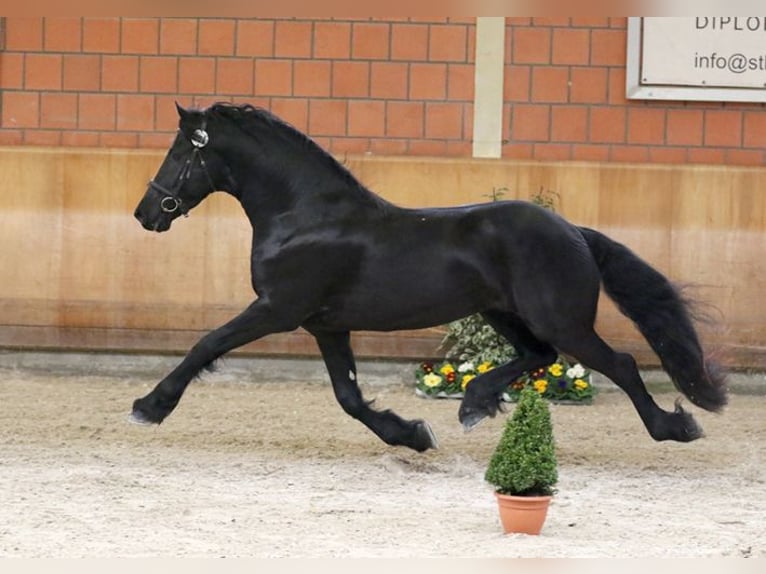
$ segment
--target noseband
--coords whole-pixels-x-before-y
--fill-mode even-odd
[[[189,208],[185,208],[183,202],[177,194],[190,177],[195,162],[199,157],[199,162],[212,191],[216,188],[207,169],[207,165],[201,151],[209,142],[209,136],[206,130],[206,122],[203,122],[201,128],[195,130],[189,140],[193,147],[192,151],[182,166],[172,188],[168,188],[151,179],[148,186],[153,190],[164,196],[160,202],[160,207],[163,212],[170,214],[180,211],[187,218]]]

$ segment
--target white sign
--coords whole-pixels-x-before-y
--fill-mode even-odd
[[[729,101],[766,101],[766,16],[738,17],[701,16],[697,17],[650,17],[629,19],[628,74],[627,94],[629,98],[644,99],[675,99]]]

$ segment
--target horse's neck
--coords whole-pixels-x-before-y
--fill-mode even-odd
[[[374,213],[393,206],[363,186],[349,173],[339,166],[334,165],[331,158],[313,150],[303,149],[291,156],[284,155],[284,150],[262,153],[258,150],[239,157],[236,179],[239,183],[237,196],[254,226],[267,224],[270,219],[279,218],[289,213],[300,219],[317,220],[339,218],[351,212],[362,218],[365,212]],[[269,149],[265,145],[260,149]]]

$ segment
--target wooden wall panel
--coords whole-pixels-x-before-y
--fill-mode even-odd
[[[164,154],[156,151],[20,148],[0,147],[0,346],[176,351],[185,350],[198,336],[233,316],[253,299],[249,276],[250,227],[236,200],[217,193],[183,219],[176,220],[170,233],[156,234],[144,231],[131,215]],[[725,350],[724,357],[731,366],[766,367],[766,308],[760,303],[766,286],[766,197],[766,170],[760,168],[533,162],[353,156],[342,159],[363,182],[388,199],[404,206],[455,205],[489,200],[493,190],[502,190],[505,198],[528,198],[541,188],[558,193],[557,210],[575,223],[596,228],[627,245],[675,281],[694,284],[693,292],[711,304],[706,308],[719,324],[703,327],[704,337]],[[440,329],[400,333],[361,333],[354,336],[359,356],[419,358],[435,354],[441,335]],[[598,330],[618,347],[637,352],[644,364],[656,361],[631,324],[607,301],[602,301]],[[258,354],[316,354],[312,340],[301,332],[270,337],[245,349]]]

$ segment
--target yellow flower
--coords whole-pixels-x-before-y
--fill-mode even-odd
[[[448,363],[444,365],[438,371],[444,375],[447,375],[455,372],[454,367],[450,364]]]
[[[562,375],[563,371],[563,368],[561,364],[557,363],[555,363],[548,368],[548,370],[554,377],[558,377]]]
[[[463,391],[467,387],[468,383],[476,377],[476,375],[472,374],[467,374],[462,377],[461,384],[461,388]]]
[[[431,388],[439,386],[442,382],[442,378],[437,375],[433,373],[429,373],[423,377],[423,381],[426,386]]]
[[[547,381],[543,379],[537,379],[533,384],[533,386],[538,393],[542,394],[546,391],[547,387]]]
[[[489,371],[493,368],[491,363],[488,361],[482,363],[478,366],[477,371],[482,374]]]
[[[583,390],[589,387],[588,383],[581,379],[577,379],[579,380],[574,381],[574,385],[577,389],[582,390]]]

